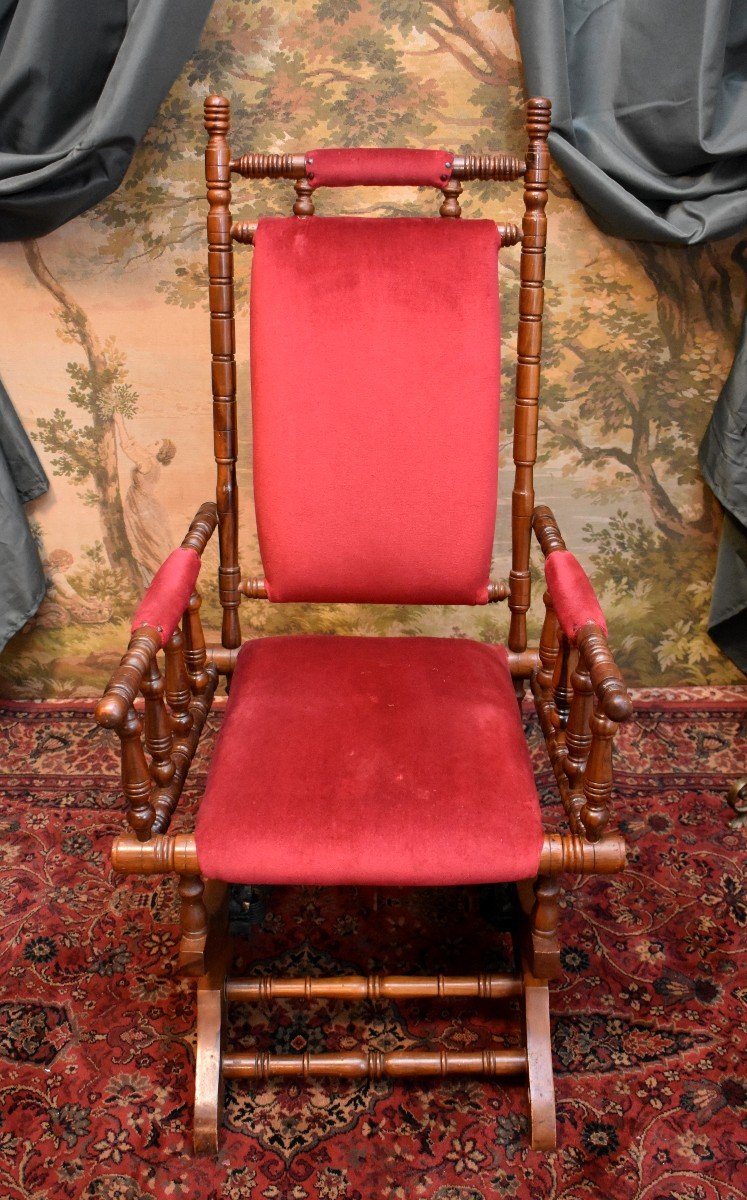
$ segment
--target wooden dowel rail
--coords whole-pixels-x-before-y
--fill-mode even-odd
[[[545,834],[538,867],[538,874],[549,875],[566,872],[577,874],[605,874],[618,872],[625,865],[626,849],[624,840],[619,834],[607,834],[594,843],[570,834]],[[112,849],[112,863],[115,870],[125,873],[148,874],[175,872],[182,874],[200,874],[200,869],[194,834],[158,835],[143,843],[130,835],[121,835],[115,839]]]
[[[268,599],[266,580],[260,577],[255,577],[242,581],[239,585],[239,591],[244,597],[252,599]],[[509,588],[507,583],[503,581],[490,581],[488,585],[488,603],[493,603],[505,600],[509,594]]]
[[[507,650],[507,657],[510,672],[513,678],[529,679],[539,664],[539,656],[537,647],[529,647],[525,651],[517,652]],[[229,649],[214,643],[206,646],[206,653],[208,661],[215,665],[220,675],[230,675],[234,670],[239,651],[238,649]]]
[[[239,221],[232,223],[230,232],[232,240],[240,244],[253,245],[257,227],[257,222]],[[518,224],[511,222],[498,222],[497,227],[502,247],[511,247],[522,242],[522,230]]]
[[[271,1076],[300,1076],[304,1079],[329,1075],[348,1078],[396,1078],[410,1076],[445,1076],[457,1074],[500,1076],[527,1073],[527,1054],[525,1048],[460,1052],[442,1050],[426,1051],[396,1051],[385,1053],[373,1050],[344,1053],[331,1053],[292,1055],[276,1055],[269,1053],[227,1053],[222,1056],[222,1071],[225,1078],[265,1079]]]
[[[523,982],[516,976],[493,974],[481,974],[469,976],[418,976],[358,975],[331,977],[299,977],[291,978],[267,976],[229,979],[226,984],[226,1000],[236,1002],[266,1002],[283,999],[395,1000],[429,998],[474,998],[495,1000],[522,996]]]

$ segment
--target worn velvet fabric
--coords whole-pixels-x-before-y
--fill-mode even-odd
[[[612,236],[685,245],[719,238],[744,231],[747,219],[747,3],[724,0],[514,0],[528,94],[548,96],[554,105],[550,149],[599,227]],[[741,464],[747,464],[747,423],[743,418],[747,387],[747,357],[739,355],[701,447],[701,464],[706,479],[720,481],[715,493],[733,519],[726,522],[708,630],[719,646],[742,666],[747,657],[747,599],[745,595],[744,562],[747,558],[747,469],[723,471],[722,452],[729,443],[730,463],[736,448]]]
[[[532,877],[537,871],[542,840],[539,804],[529,754],[503,647],[452,639],[297,636],[264,638],[245,643],[239,654],[220,737],[215,749],[195,831],[200,867],[205,876],[235,882],[270,883],[428,885],[509,881]]]
[[[131,628],[133,632],[145,624],[160,632],[162,645],[166,644],[179,623],[188,605],[200,572],[201,558],[192,547],[179,547],[170,554],[155,574],[136,611]]]
[[[0,0],[0,241],[45,235],[104,198],[120,184],[135,150],[170,87],[197,44],[213,0],[36,0]]]
[[[594,622],[607,634],[607,625],[595,591],[583,568],[574,555],[566,550],[557,550],[548,555],[544,565],[547,588],[561,627],[568,638],[573,641],[577,632],[585,623]]]
[[[25,504],[45,493],[50,485],[35,450],[17,415],[6,390],[0,380],[0,648],[34,616],[46,592],[46,580],[37,545],[31,531],[24,509]]]
[[[500,363],[497,270],[498,232],[493,222],[432,219],[294,218],[261,219],[255,236],[251,294],[251,350],[255,499],[260,549],[271,600],[476,604],[486,602],[496,509]]]
[[[355,148],[351,149],[319,149],[308,152],[306,156],[307,174],[313,190],[320,186],[337,187],[360,185],[394,186],[399,185],[431,186],[440,189],[452,177],[453,155],[445,150]]]

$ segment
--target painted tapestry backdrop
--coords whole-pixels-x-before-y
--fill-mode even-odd
[[[205,256],[202,103],[207,92],[225,92],[233,102],[233,151],[302,151],[319,145],[424,146],[524,153],[522,75],[508,0],[291,0],[273,6],[246,0],[217,0],[198,50],[169,95],[118,193],[42,241],[0,247],[3,324],[0,330],[0,370],[52,479],[51,493],[31,508],[51,586],[34,626],[14,639],[0,664],[3,694],[21,698],[87,696],[100,690],[128,640],[129,618],[140,590],[166,552],[181,539],[198,504],[214,495]],[[608,611],[615,651],[630,684],[724,683],[741,678],[710,644],[705,628],[718,518],[697,474],[696,449],[736,345],[747,261],[745,239],[682,250],[612,240],[599,234],[554,168],[549,207],[548,288],[537,497],[554,508],[569,544],[589,568]],[[241,610],[245,632],[445,633],[491,640],[506,633],[506,607],[433,609],[247,605]],[[512,409],[519,249],[501,254],[504,319],[504,437],[494,575],[505,578],[509,564]],[[251,249],[237,251],[242,572],[261,572],[252,512],[247,299]],[[320,192],[318,211],[389,215],[438,211],[432,192]],[[290,211],[292,185],[237,181],[233,211],[243,219]],[[522,210],[517,186],[470,184],[464,191],[465,214],[517,220]],[[210,628],[218,628],[214,548],[202,574]],[[535,587],[535,614],[541,607],[541,586]]]

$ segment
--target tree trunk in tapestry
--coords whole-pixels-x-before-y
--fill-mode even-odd
[[[63,337],[79,344],[86,355],[86,367],[70,362],[67,369],[73,381],[68,400],[89,415],[90,424],[76,427],[63,409],[57,409],[50,418],[39,418],[39,441],[52,458],[55,473],[70,477],[83,489],[88,483],[94,490],[84,492],[84,502],[97,505],[101,517],[104,546],[111,568],[122,571],[135,590],[141,585],[140,574],[127,535],[120,492],[114,419],[115,412],[133,413],[137,405],[137,395],[125,380],[122,361],[112,346],[102,347],[85,313],[62,284],[52,275],[42,257],[36,240],[27,240],[23,245],[25,257],[36,279],[58,301]]]

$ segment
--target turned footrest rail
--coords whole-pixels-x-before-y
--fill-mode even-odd
[[[527,1073],[527,1051],[523,1048],[466,1052],[438,1051],[361,1051],[349,1053],[305,1054],[296,1056],[265,1053],[227,1053],[222,1056],[222,1071],[225,1078],[264,1079],[273,1076],[300,1076],[305,1079],[320,1076],[376,1079],[434,1075],[443,1077],[456,1074],[499,1076]]]
[[[327,977],[279,977],[267,976],[227,979],[225,991],[227,1001],[241,1002],[266,1002],[283,999],[395,1000],[429,998],[476,998],[493,1000],[521,996],[523,992],[522,981],[517,977],[495,974],[481,974],[472,976],[432,976],[358,975]]]
[[[321,1076],[380,1079],[413,1076],[445,1076],[457,1074],[496,1076],[526,1073],[529,1067],[526,1047],[491,1049],[468,1052],[439,1049],[384,1052],[366,1049],[342,1053],[283,1055],[264,1052],[225,1052],[220,1061],[225,1078],[264,1079],[274,1076],[298,1076],[304,1079]],[[473,998],[495,1000],[523,997],[525,984],[517,975],[480,974],[468,976],[428,976],[358,975],[331,977],[255,977],[226,979],[224,996],[228,1002],[263,1002],[284,999],[392,1000],[434,998]]]

